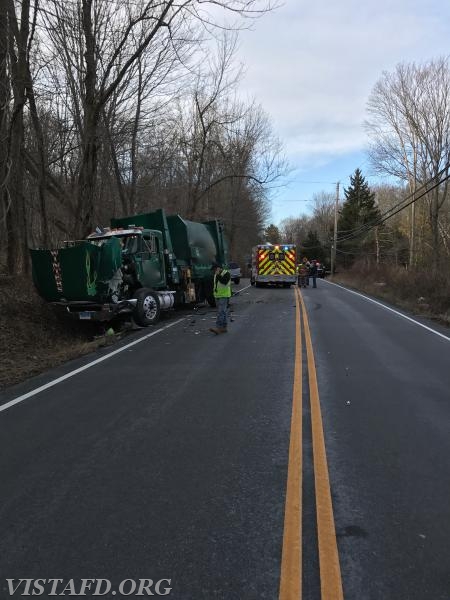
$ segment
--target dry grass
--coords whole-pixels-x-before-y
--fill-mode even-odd
[[[90,352],[101,346],[114,341],[103,337],[98,337],[100,330],[90,323],[82,324],[59,319],[50,307],[37,295],[31,282],[27,279],[0,275],[0,389],[4,388],[74,358]]]
[[[408,271],[403,268],[392,266],[370,267],[360,264],[356,264],[349,270],[337,273],[332,280],[340,282],[353,288],[360,290],[417,314],[426,316],[450,327],[450,272],[435,274],[431,272]]]

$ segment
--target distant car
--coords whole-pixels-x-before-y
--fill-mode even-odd
[[[228,266],[229,272],[230,270],[231,279],[235,284],[239,284],[241,276],[241,270],[240,266],[236,263],[234,262],[230,262]]]

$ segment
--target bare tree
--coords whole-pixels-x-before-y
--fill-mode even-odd
[[[1,209],[0,218],[0,230],[6,234],[6,217],[10,207],[10,198],[7,192],[7,183],[8,167],[7,152],[8,130],[9,115],[10,93],[11,86],[10,81],[10,74],[8,68],[8,29],[7,0],[0,0],[0,191],[0,205]]]
[[[183,77],[192,78],[197,51],[206,40],[219,31],[239,28],[238,20],[260,16],[272,8],[269,0],[190,0],[180,3],[170,0],[144,2],[105,0],[41,0],[30,15],[30,0],[21,2],[19,17],[15,0],[1,0],[5,8],[0,14],[0,77],[1,95],[0,132],[4,143],[0,153],[1,203],[8,243],[10,272],[18,271],[27,261],[27,234],[33,229],[40,242],[45,244],[59,232],[83,234],[99,219],[106,218],[117,211],[129,212],[156,202],[179,207],[183,195],[186,210],[194,215],[217,209],[219,197],[231,194],[231,227],[238,227],[244,205],[259,222],[267,203],[265,184],[275,178],[279,163],[273,152],[273,141],[266,137],[267,147],[262,149],[263,135],[241,138],[245,113],[231,99],[232,79],[229,75],[235,42],[233,35],[225,36],[217,69],[199,78],[193,92],[194,114],[182,137],[170,104],[179,95],[181,105]],[[221,18],[229,14],[236,23],[226,23]],[[266,161],[266,174],[261,176],[262,161]],[[187,178],[181,166],[192,169]],[[155,192],[151,201],[146,195],[149,189]],[[35,211],[32,228],[29,212]]]
[[[392,263],[396,265],[408,265],[409,245],[408,235],[410,230],[408,216],[405,212],[401,211],[388,220],[379,228],[378,237],[379,262]],[[376,202],[381,214],[393,209],[407,197],[409,192],[409,188],[404,186],[384,185],[373,186],[372,190],[375,194]]]
[[[439,172],[443,178],[448,175],[450,167],[450,74],[448,59],[441,58],[423,65],[398,65],[394,73],[385,73],[375,87],[368,102],[368,110],[370,117],[366,124],[367,129],[372,141],[370,152],[372,164],[378,172],[387,173],[407,182],[411,193],[416,193],[417,189],[428,181],[436,181]],[[447,201],[448,183],[447,181],[427,194],[428,215],[431,232],[431,244],[434,255],[438,258],[440,254],[440,240],[439,215],[443,206]],[[410,261],[414,264],[414,226],[415,216],[414,211],[411,216]]]
[[[317,232],[320,242],[324,245],[330,245],[331,238],[334,226],[334,215],[336,199],[333,193],[322,191],[313,195],[313,212],[310,224],[310,229]]]
[[[293,243],[300,249],[303,245],[308,233],[310,229],[310,217],[303,215],[299,217],[290,217],[281,221],[280,226],[284,242],[289,243]]]
[[[26,0],[22,1],[20,17],[17,17],[14,4],[12,0],[7,3],[6,15],[8,24],[7,33],[7,43],[8,51],[4,58],[8,58],[10,82],[12,93],[12,105],[8,120],[4,164],[6,171],[3,188],[3,203],[6,208],[7,258],[8,271],[12,273],[22,271],[27,264],[26,257],[27,253],[26,238],[21,232],[27,231],[24,192],[24,168],[22,159],[24,147],[24,112],[28,79],[27,56],[30,31],[29,26],[30,1]],[[3,74],[5,78],[1,84],[7,84],[6,69]],[[8,114],[5,106],[3,118]]]
[[[46,15],[48,28],[53,34],[53,42],[60,48],[72,76],[68,83],[80,93],[80,102],[75,113],[78,119],[80,131],[80,165],[77,184],[77,211],[80,221],[80,233],[91,227],[95,208],[98,158],[101,142],[99,138],[101,121],[106,105],[128,76],[131,69],[136,69],[139,77],[140,61],[145,52],[152,52],[157,62],[163,54],[167,59],[164,49],[171,48],[176,56],[179,52],[179,43],[181,39],[186,45],[198,44],[200,36],[197,30],[200,23],[212,25],[204,11],[200,13],[196,0],[190,0],[180,3],[170,0],[159,2],[152,0],[146,3],[82,0],[68,6],[57,0],[50,0]],[[259,13],[269,9],[268,4],[262,5],[260,0],[230,0],[211,3],[240,16],[250,16],[260,6]],[[142,87],[142,69],[141,81],[138,85],[138,98]],[[67,46],[68,39],[72,43],[73,54]],[[137,115],[139,121],[139,109]]]

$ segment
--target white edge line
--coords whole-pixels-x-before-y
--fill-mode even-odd
[[[233,295],[239,295],[239,293],[251,287],[252,287],[251,284],[248,285],[235,291]]]
[[[450,337],[447,336],[423,324],[418,321],[391,308],[378,301],[371,298],[363,294],[349,289],[339,284],[325,280],[328,284],[336,286],[350,293],[354,294],[363,298],[409,321],[439,336],[448,341],[450,341]]]
[[[91,362],[62,376],[47,383],[4,404],[0,406],[0,413],[15,405],[39,393],[56,385],[61,382],[74,376],[100,363],[125,350],[148,339],[153,336],[185,320],[185,318],[182,318],[138,339]]]

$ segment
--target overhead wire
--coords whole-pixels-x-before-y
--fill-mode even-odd
[[[427,187],[430,183],[440,178],[443,173],[447,172],[450,167],[450,162],[434,176],[424,183],[420,187],[398,203],[383,213],[377,220],[365,224],[354,230],[348,230],[351,235],[339,238],[338,241],[345,241],[346,239],[350,239],[360,234],[370,230],[386,221],[388,219],[397,214],[418,200],[450,178],[448,174],[430,187]]]
[[[395,205],[386,211],[375,220],[364,224],[352,230],[344,230],[344,232],[349,234],[338,238],[336,242],[340,242],[356,238],[380,225],[406,208],[420,199],[428,193],[449,179],[450,179],[450,175],[448,171],[450,167],[450,160],[438,173],[428,180],[412,193]],[[436,180],[437,178],[439,180],[430,187],[429,184]],[[444,173],[448,173],[442,180],[441,177]]]

